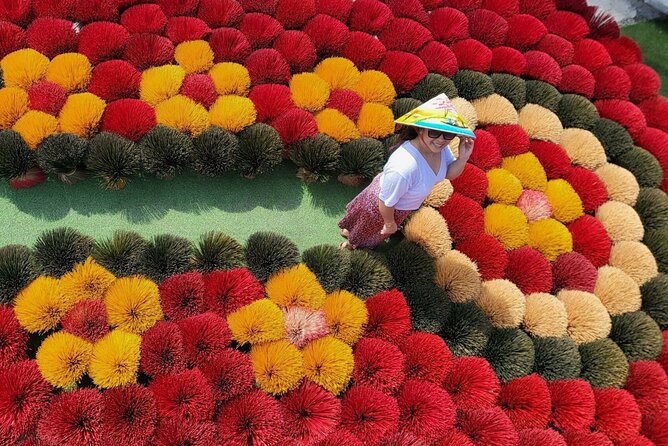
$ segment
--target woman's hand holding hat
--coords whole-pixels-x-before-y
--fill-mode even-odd
[[[464,158],[462,159],[468,160],[472,153],[474,145],[474,138],[460,136],[460,142],[459,146],[458,151],[459,158]]]

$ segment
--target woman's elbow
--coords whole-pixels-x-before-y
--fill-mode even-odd
[[[450,171],[446,173],[445,178],[445,179],[449,180],[453,180],[457,178],[460,174],[462,172],[454,172]]]

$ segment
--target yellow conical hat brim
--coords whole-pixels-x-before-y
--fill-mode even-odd
[[[467,124],[462,115],[457,112],[449,98],[444,94],[440,94],[405,114],[395,121],[396,124],[405,125],[447,132],[468,137],[475,138],[474,132],[468,128]]]

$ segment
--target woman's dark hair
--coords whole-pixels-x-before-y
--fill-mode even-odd
[[[392,146],[388,150],[388,155],[392,154],[394,151],[406,141],[408,141],[417,138],[418,135],[416,127],[411,126],[401,125],[397,133],[398,137],[398,141]]]

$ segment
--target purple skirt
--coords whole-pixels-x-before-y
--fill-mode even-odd
[[[384,226],[384,222],[379,210],[380,174],[374,178],[372,182],[351,201],[346,207],[346,213],[343,218],[339,221],[338,226],[349,231],[348,242],[355,248],[373,248],[377,246],[385,239],[390,236],[382,235],[380,232]],[[395,210],[394,215],[395,223],[399,226],[412,211]]]

